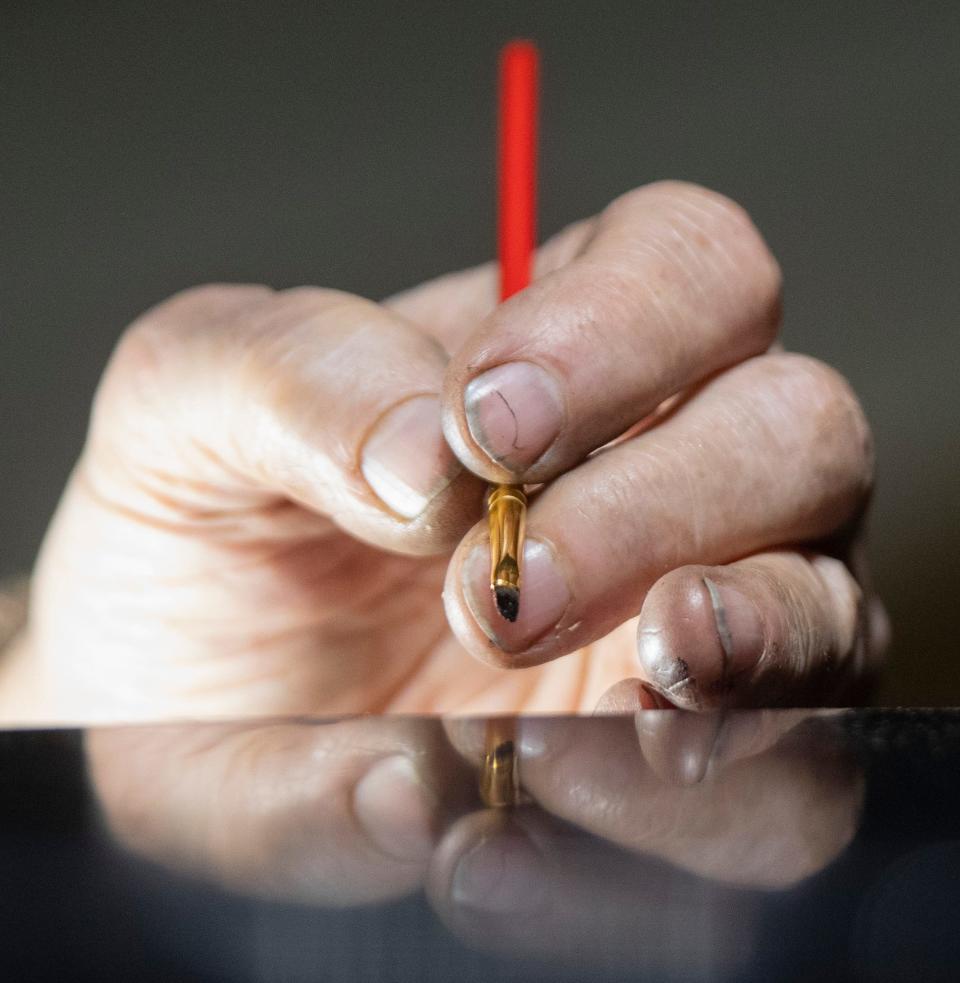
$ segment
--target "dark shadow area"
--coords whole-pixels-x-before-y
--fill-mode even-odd
[[[960,953],[953,923],[960,881],[960,800],[954,779],[960,762],[960,718],[953,712],[859,712],[801,722],[765,752],[745,759],[747,768],[763,767],[766,789],[783,781],[776,797],[756,796],[751,805],[757,817],[804,788],[797,761],[864,783],[863,805],[849,844],[819,871],[781,887],[734,885],[682,869],[705,845],[737,850],[721,815],[701,808],[701,819],[677,837],[679,865],[657,857],[658,822],[650,820],[645,850],[617,848],[575,823],[552,820],[550,837],[538,840],[550,867],[550,916],[494,931],[482,914],[460,911],[434,886],[379,902],[353,903],[346,889],[321,903],[252,897],[268,890],[265,879],[244,891],[222,886],[228,867],[183,873],[173,861],[115,845],[95,785],[88,782],[79,732],[7,732],[0,741],[0,882],[3,886],[1,971],[6,980],[344,980],[773,980],[786,979],[887,980],[954,979]],[[599,777],[619,755],[617,735],[633,718],[552,718],[555,754],[568,756],[592,747],[605,748],[607,761],[594,767]],[[159,783],[139,826],[182,837],[191,823],[201,827],[216,790],[184,812],[176,789]],[[704,795],[730,799],[745,772],[739,764],[682,790],[661,782],[661,803],[676,793],[702,805]],[[822,797],[809,796],[797,819],[793,857],[822,837]],[[600,822],[631,789],[603,790],[600,777],[591,797],[583,798],[582,823]],[[440,832],[449,846],[467,824],[490,817],[463,799],[459,816]],[[752,833],[754,854],[775,855],[762,822]],[[205,768],[202,755],[192,757],[180,771],[186,788]],[[112,731],[134,756],[145,729]],[[222,724],[167,727],[170,736],[212,732]],[[316,854],[340,848],[330,831],[314,841]],[[505,821],[530,825],[537,806],[530,804]],[[309,733],[340,725],[302,721],[288,725]],[[758,719],[745,714],[729,718],[726,726],[743,727]],[[652,779],[639,758],[634,777],[641,786]],[[410,726],[400,718],[386,718],[375,727]],[[306,874],[288,883],[296,893],[310,880]],[[190,863],[202,867],[214,857],[194,853]],[[250,818],[237,811],[230,822],[241,829]],[[178,815],[179,830],[155,818]],[[106,814],[118,817],[108,792]]]

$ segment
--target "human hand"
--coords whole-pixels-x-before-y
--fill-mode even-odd
[[[689,185],[665,183],[638,189],[551,240],[538,252],[534,285],[498,307],[492,265],[448,276],[379,305],[331,290],[225,286],[187,290],[144,315],[124,336],[99,389],[86,446],[48,535],[35,575],[28,642],[5,667],[0,694],[5,718],[115,719],[292,713],[591,710],[602,700],[641,707],[661,700],[687,707],[847,701],[875,671],[886,631],[855,552],[872,470],[869,430],[855,398],[837,373],[810,358],[770,351],[779,321],[779,268],[742,210],[720,196]],[[545,484],[531,502],[520,616],[512,625],[495,614],[488,586],[481,479]]]
[[[481,719],[366,717],[329,722],[277,721],[94,728],[85,736],[91,779],[108,825],[119,840],[137,855],[243,895],[327,907],[347,907],[391,900],[424,888],[439,917],[472,947],[557,961],[567,968],[623,964],[679,977],[705,964],[732,969],[755,950],[764,892],[785,889],[828,866],[857,831],[864,778],[845,730],[834,717],[799,711],[744,711],[731,714],[643,711],[634,714],[586,718],[521,718],[516,724],[519,770],[527,805],[507,810],[482,809],[478,798],[476,769],[485,747],[486,722]]]

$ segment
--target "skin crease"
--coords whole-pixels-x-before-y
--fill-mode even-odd
[[[783,887],[812,874],[842,850],[855,829],[863,785],[850,761],[780,732],[798,719],[669,712],[654,721],[639,708],[842,703],[872,678],[884,649],[885,624],[862,561],[861,524],[873,472],[869,428],[846,382],[816,360],[770,350],[779,322],[780,270],[743,210],[721,196],[689,185],[666,182],[633,191],[542,247],[533,286],[497,308],[492,265],[431,282],[379,305],[332,290],[218,285],[183,292],[146,313],[124,334],[97,393],[87,442],[50,527],[34,574],[28,631],[0,668],[0,715],[5,722],[209,719],[205,725],[89,729],[86,754],[107,822],[131,849],[243,891],[322,904],[370,903],[424,887],[441,917],[465,938],[515,943],[557,936],[605,947],[612,932],[577,937],[585,897],[616,914],[624,941],[668,935],[642,922],[679,883],[659,862],[723,883]],[[565,416],[555,441],[525,473],[506,475],[474,440],[462,398],[472,379],[517,357],[554,374]],[[483,542],[485,482],[506,477],[544,485],[532,495],[527,532],[545,569],[529,568],[517,624],[496,621],[488,588],[464,582],[466,561]],[[478,809],[472,725],[397,714],[618,712],[578,737],[579,720],[524,718],[518,736],[524,786],[537,804],[509,819]],[[404,509],[426,488],[422,512],[402,515],[364,449],[398,407],[435,397],[436,417],[395,456]],[[508,887],[508,901],[544,928],[487,910],[459,865],[468,856],[482,883]],[[693,883],[686,903],[674,892],[665,925],[703,909],[701,887]],[[732,954],[750,950],[749,918],[735,917],[728,945]],[[582,864],[565,865],[572,828],[584,831]],[[274,719],[287,715],[360,716],[323,723]],[[656,903],[629,906],[639,883]]]
[[[186,291],[148,312],[123,336],[98,391],[86,445],[46,537],[34,576],[29,630],[0,673],[0,713],[5,721],[158,719],[167,717],[382,712],[592,711],[608,688],[637,676],[683,705],[835,702],[872,677],[883,649],[886,623],[854,551],[872,471],[869,431],[855,398],[833,370],[802,356],[768,353],[779,319],[779,269],[742,209],[720,196],[689,185],[662,182],[624,195],[597,218],[571,227],[539,250],[534,285],[497,309],[492,266],[445,277],[379,305],[332,290],[213,286]],[[482,541],[484,481],[508,477],[547,484],[529,509],[528,535],[547,544],[571,593],[560,621],[536,634],[523,617],[538,608],[529,594],[516,627],[497,624],[499,646],[484,631],[467,601],[460,571],[470,548]],[[463,412],[463,389],[477,374],[518,356],[561,379],[566,417],[556,441],[524,474],[507,476],[473,440]],[[440,394],[437,424],[449,445],[439,493],[411,520],[380,501],[361,469],[362,448],[380,420],[406,399]],[[756,608],[763,637],[758,666],[727,680],[710,624],[689,614],[705,575],[715,584],[736,586]],[[667,619],[692,626],[653,658],[643,644]],[[670,689],[680,655],[698,670],[692,686]],[[652,414],[647,430],[598,454],[585,456]]]

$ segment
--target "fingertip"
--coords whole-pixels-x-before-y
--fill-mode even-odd
[[[435,556],[451,552],[462,539],[482,511],[486,486],[470,472],[458,468],[457,474],[431,500],[421,513],[408,519],[383,507],[378,500],[372,507],[377,513],[366,528],[356,530],[357,534],[369,539],[372,544],[411,556]],[[363,535],[367,528],[371,531],[369,537]],[[368,491],[368,496],[372,498],[374,493]]]
[[[521,476],[511,471],[503,464],[493,459],[482,451],[473,436],[467,421],[465,406],[465,386],[456,374],[445,385],[441,403],[440,419],[444,439],[461,465],[487,483],[515,483]]]
[[[435,840],[435,823],[438,804],[437,798],[422,781],[412,760],[408,756],[397,754],[377,761],[358,781],[353,792],[353,812],[372,844],[390,859],[402,862],[422,862],[428,859],[433,849]]]
[[[637,631],[638,656],[646,677],[653,686],[681,707],[696,708],[715,703],[729,691],[736,679],[756,665],[764,649],[763,623],[755,601],[737,585],[729,570],[705,567],[688,567],[672,572],[656,583],[649,593],[642,609]]]
[[[724,720],[721,714],[714,712],[700,714],[677,710],[663,712],[658,710],[642,710],[635,715],[635,725],[641,750],[652,770],[667,784],[689,786],[703,781],[712,762]]]
[[[389,409],[378,419],[362,444],[360,454],[360,470],[371,490],[386,507],[403,519],[414,519],[426,510],[432,501],[448,486],[463,468],[449,449],[441,431],[439,397],[430,393],[409,398]]]
[[[686,569],[666,575],[651,588],[643,605],[637,627],[637,653],[644,676],[651,686],[680,706],[695,707],[700,705],[704,688],[718,675],[723,657],[713,618],[707,590],[701,578]]]
[[[543,910],[549,903],[544,857],[518,817],[503,810],[486,810],[466,816],[447,832],[431,863],[427,881],[427,890],[434,904],[457,929],[475,935],[488,925],[502,924],[519,916],[526,919]]]
[[[594,716],[619,715],[650,709],[660,709],[671,705],[663,697],[653,691],[639,678],[623,679],[611,687],[601,696],[594,710]]]
[[[454,632],[469,651],[484,661],[500,667],[525,667],[545,660],[553,632],[562,621],[572,602],[571,591],[552,546],[544,541],[528,538],[524,545],[521,586],[515,620],[509,620],[500,613],[494,593],[490,589],[490,549],[488,541],[478,536],[465,541],[451,563],[444,592],[444,600],[449,623]]]
[[[514,476],[524,477],[555,442],[563,429],[566,414],[562,394],[556,380],[541,366],[525,360],[514,360],[485,370],[471,379],[464,388],[463,399],[465,421],[473,441],[492,462]]]

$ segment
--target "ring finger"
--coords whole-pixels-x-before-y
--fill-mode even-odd
[[[476,656],[499,665],[524,666],[545,662],[595,641],[640,611],[646,593],[662,575],[690,563],[722,564],[781,544],[811,541],[836,532],[861,507],[871,481],[872,459],[869,431],[857,401],[840,377],[817,361],[795,355],[773,354],[749,360],[713,380],[659,426],[597,455],[547,486],[529,510],[519,617],[512,625],[497,615],[488,585],[488,543],[481,523],[460,544],[449,566],[445,594],[448,619],[463,644]]]

